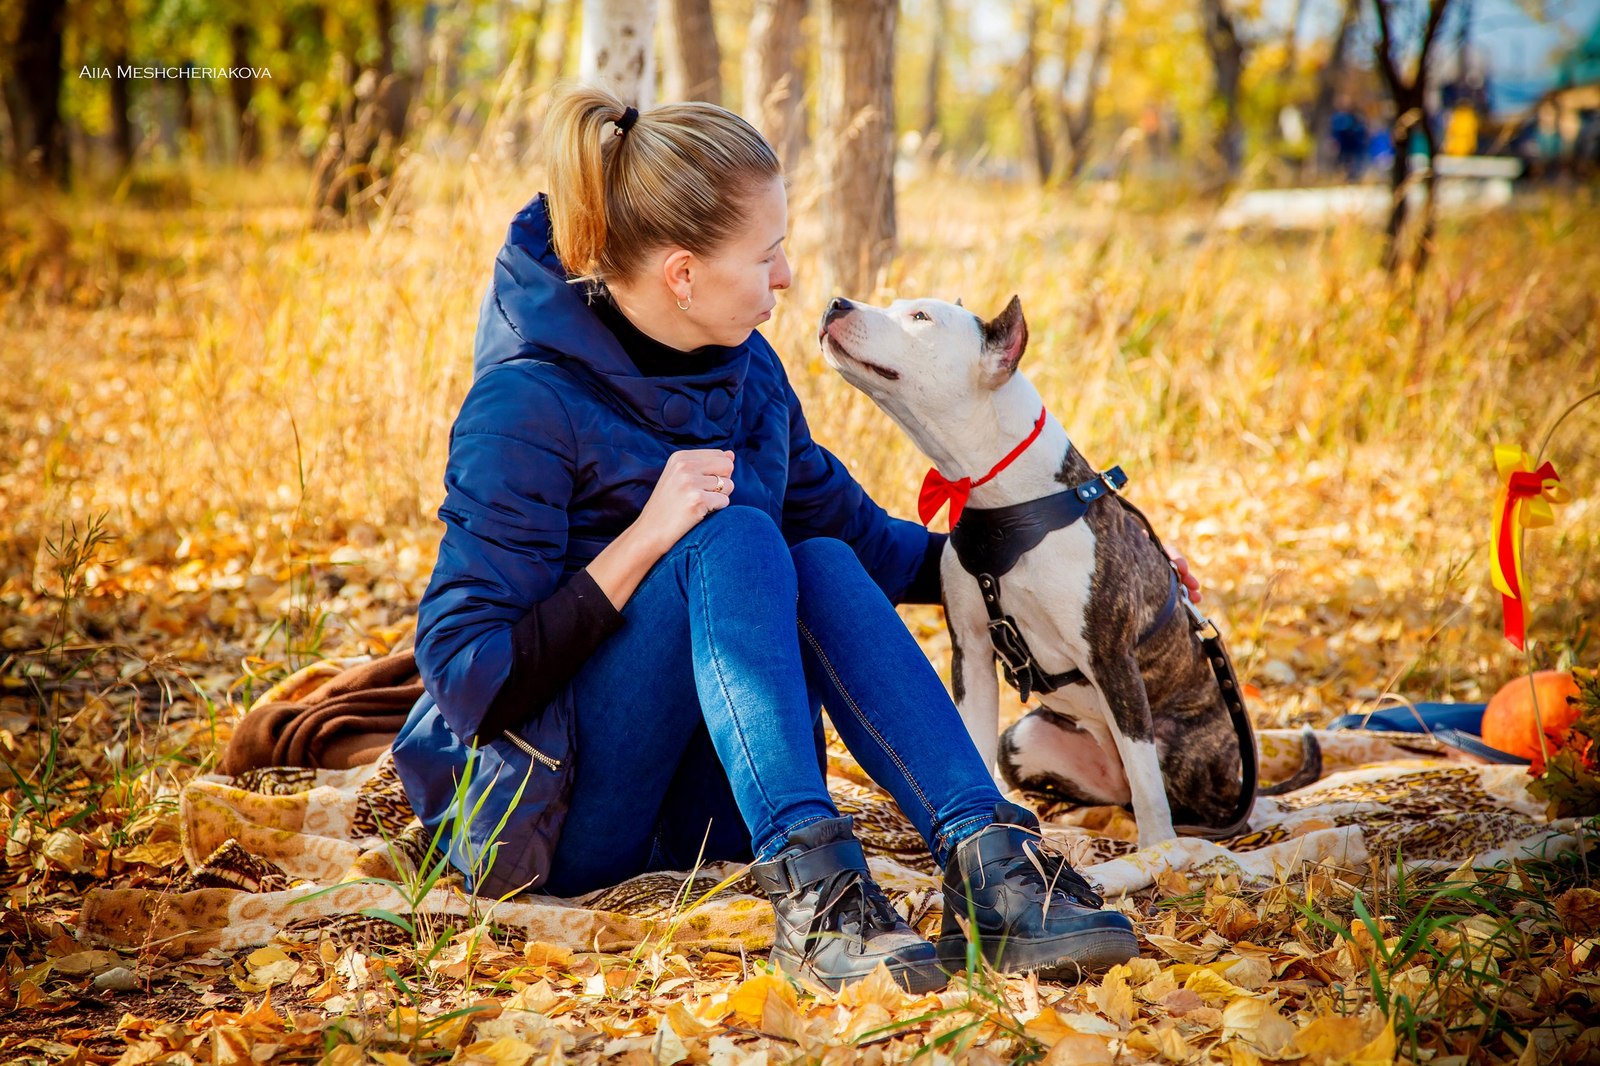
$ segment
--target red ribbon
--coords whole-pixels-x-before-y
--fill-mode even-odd
[[[1009,465],[1038,438],[1046,421],[1047,409],[1043,406],[1030,434],[1015,447],[983,476],[975,481],[966,476],[953,481],[940,474],[936,468],[930,468],[925,477],[918,497],[918,514],[924,525],[928,525],[947,502],[950,506],[949,524],[952,529],[957,524],[972,489],[989,481]]]
[[[1521,577],[1516,557],[1517,539],[1517,517],[1520,501],[1544,495],[1546,481],[1560,481],[1551,461],[1547,461],[1534,471],[1514,471],[1508,477],[1506,502],[1501,513],[1501,524],[1497,547],[1500,569],[1511,591],[1503,596],[1503,626],[1505,637],[1520,650],[1525,646],[1525,621],[1522,602]]]

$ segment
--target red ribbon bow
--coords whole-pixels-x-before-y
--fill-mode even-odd
[[[1499,446],[1494,450],[1497,467],[1504,482],[1502,492],[1497,501],[1491,558],[1493,583],[1502,594],[1504,634],[1517,649],[1525,648],[1525,582],[1522,570],[1521,545],[1523,530],[1550,525],[1554,519],[1551,505],[1567,502],[1571,493],[1561,485],[1559,476],[1550,462],[1546,461],[1535,469],[1533,461],[1517,446]]]
[[[989,481],[1010,464],[1038,438],[1046,421],[1047,409],[1043,406],[1030,434],[983,476],[975,481],[968,477],[952,480],[946,478],[935,468],[930,468],[925,477],[918,497],[918,514],[924,525],[928,525],[947,502],[950,506],[949,525],[952,529],[957,524],[972,489]]]

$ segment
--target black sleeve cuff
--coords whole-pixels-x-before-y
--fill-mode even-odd
[[[942,603],[941,592],[940,559],[944,546],[948,539],[947,534],[930,531],[928,542],[921,565],[899,602],[903,604],[938,604]]]
[[[478,733],[479,743],[487,743],[543,708],[559,692],[603,641],[623,625],[623,617],[585,569],[579,571],[548,598],[534,605],[512,628],[512,661],[508,676],[486,712]]]

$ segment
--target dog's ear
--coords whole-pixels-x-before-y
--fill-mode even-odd
[[[997,388],[1012,376],[1026,347],[1028,332],[1019,297],[1014,295],[1004,310],[992,320],[982,323],[984,344],[981,359],[981,381],[987,388]]]
[[[955,307],[964,307],[962,300],[959,296],[955,301]]]

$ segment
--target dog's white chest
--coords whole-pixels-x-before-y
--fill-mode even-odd
[[[1000,601],[1003,612],[1014,619],[1041,670],[1056,674],[1072,668],[1088,668],[1087,612],[1095,569],[1095,536],[1089,524],[1081,521],[1049,533],[1036,547],[1025,553],[1000,581]]]

